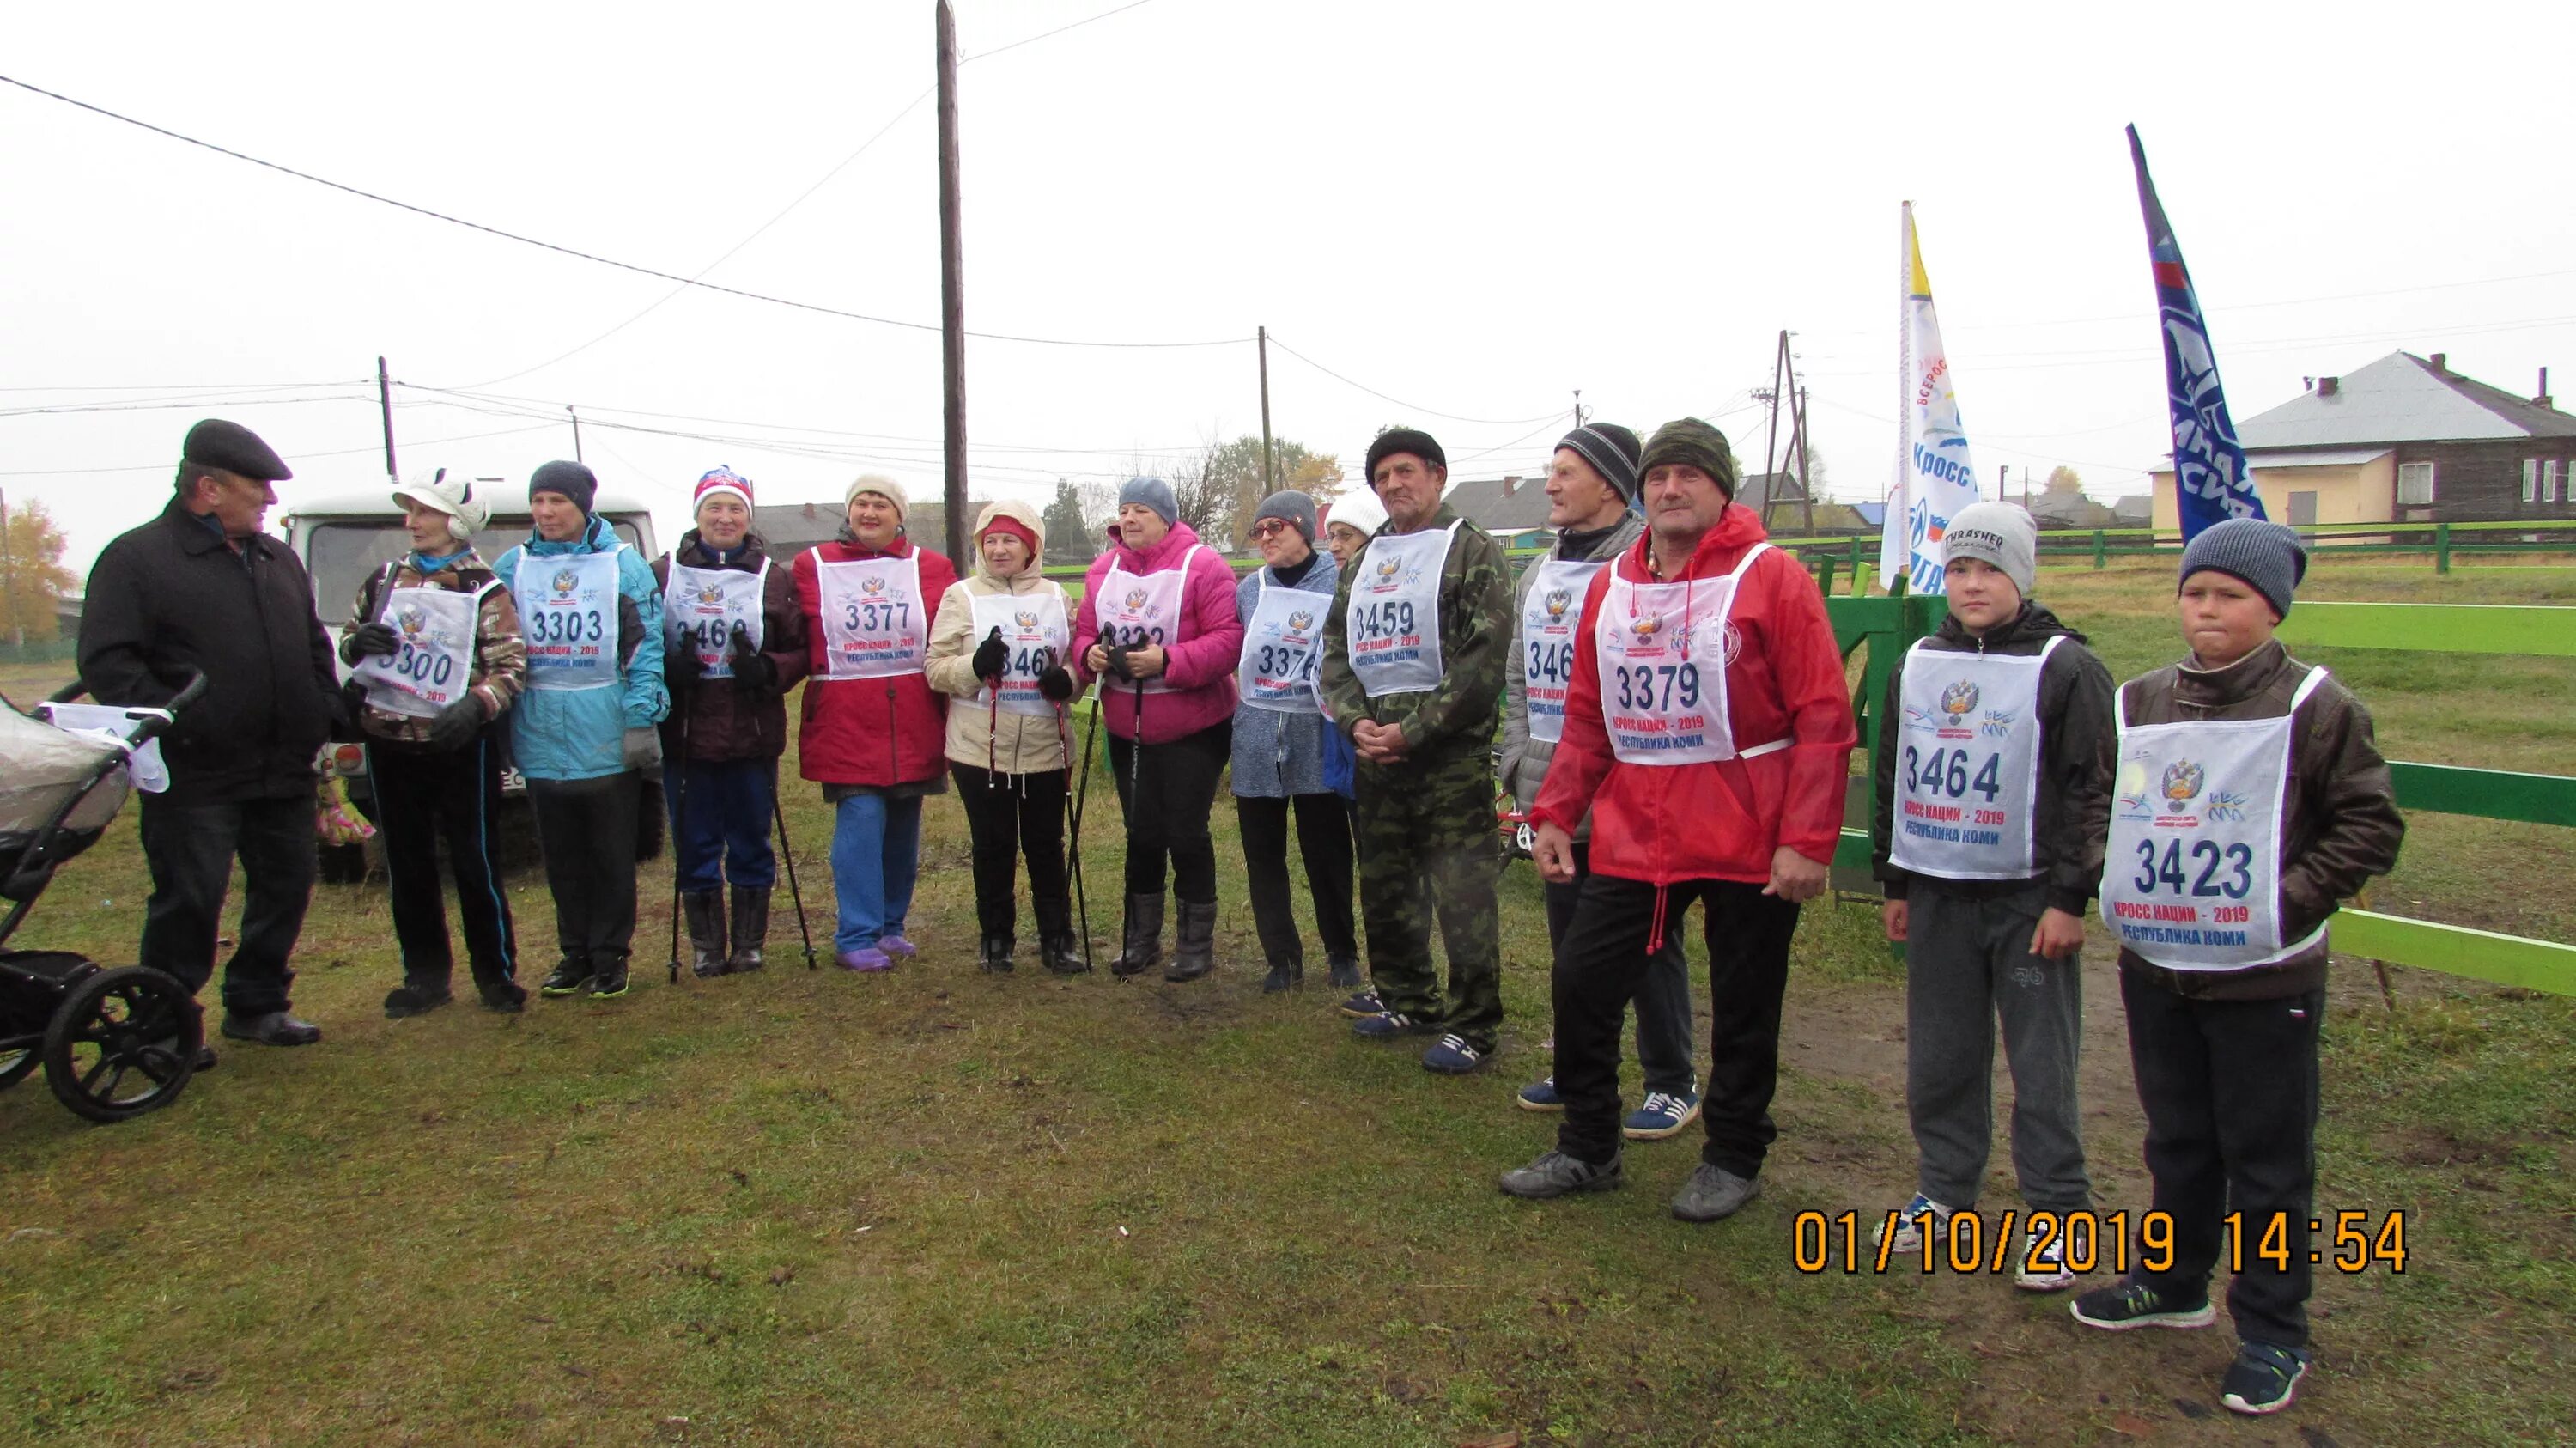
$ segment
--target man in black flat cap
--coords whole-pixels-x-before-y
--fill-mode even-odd
[[[163,706],[200,670],[209,687],[162,738],[171,786],[141,799],[141,839],[153,879],[139,959],[199,991],[213,975],[219,925],[233,860],[242,863],[246,896],[236,948],[225,968],[223,1036],[284,1047],[318,1042],[320,1029],[290,1014],[291,956],[315,880],[315,758],[343,707],[330,642],[316,614],[308,574],[284,543],[262,532],[264,513],[278,501],[270,483],[292,476],[278,455],[250,429],[210,418],[187,433],[173,499],[159,517],[108,544],[90,574],[79,642],[81,680],[100,703]]]

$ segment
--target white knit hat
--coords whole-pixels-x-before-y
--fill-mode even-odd
[[[868,473],[857,476],[845,489],[844,510],[862,492],[873,492],[885,497],[894,503],[899,513],[908,513],[909,505],[908,496],[902,484],[884,474]]]
[[[472,478],[462,472],[442,467],[419,472],[395,489],[392,496],[397,503],[413,502],[449,515],[449,530],[452,538],[460,542],[469,542],[474,533],[488,525],[489,505],[475,498]]]
[[[1347,489],[1327,505],[1325,527],[1340,524],[1354,528],[1364,536],[1370,536],[1389,520],[1383,505],[1370,488],[1364,485]]]

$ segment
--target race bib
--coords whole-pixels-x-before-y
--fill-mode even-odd
[[[1727,666],[1739,644],[1728,614],[1743,574],[1770,545],[1758,544],[1722,579],[1638,584],[1613,576],[1593,624],[1603,719],[1616,758],[1623,763],[1657,767],[1737,759],[1726,693]]]
[[[1130,648],[1148,644],[1168,648],[1183,638],[1184,591],[1188,564],[1206,545],[1196,545],[1186,552],[1177,566],[1140,576],[1126,571],[1116,560],[1104,576],[1095,608],[1103,648],[1113,643]],[[1173,693],[1165,673],[1144,681],[1143,693]]]
[[[609,687],[618,683],[618,557],[613,552],[544,556],[523,551],[513,575],[513,596],[519,610],[526,647],[530,689],[579,690]]]
[[[1259,576],[1256,605],[1247,626],[1237,676],[1240,703],[1272,712],[1314,714],[1321,705],[1316,691],[1328,597],[1308,590],[1270,586],[1266,568]]]
[[[666,646],[675,649],[685,646],[698,657],[705,679],[731,678],[732,634],[740,626],[754,651],[762,647],[765,638],[764,595],[770,562],[764,558],[757,572],[683,567],[674,560],[669,568],[663,610]]]
[[[1914,873],[1953,879],[2024,879],[2033,871],[2033,821],[2040,759],[2039,684],[2047,658],[2064,638],[2054,635],[2037,656],[2007,656],[1933,649],[1918,641],[1907,653],[1900,693],[1902,744],[1897,773],[1890,862]]]
[[[1525,711],[1529,737],[1538,742],[1560,742],[1582,607],[1591,580],[1606,564],[1597,561],[1544,559],[1532,565],[1535,576],[1523,597],[1521,617]]]
[[[1439,594],[1446,558],[1459,524],[1444,529],[1399,535],[1377,534],[1354,562],[1355,575],[1346,604],[1346,648],[1351,668],[1364,693],[1372,699],[1433,689],[1443,678]]]
[[[972,634],[966,645],[970,655],[998,628],[1009,655],[999,684],[986,684],[974,697],[978,704],[992,705],[998,687],[1000,711],[1016,715],[1053,717],[1056,707],[1038,690],[1037,677],[1060,660],[1070,639],[1062,593],[1050,587],[1027,595],[977,595],[973,601]]]
[[[886,557],[840,562],[816,561],[821,621],[826,647],[826,677],[830,679],[880,678],[921,672],[925,658],[929,603],[921,595],[917,553],[902,558]]]
[[[461,697],[470,684],[481,590],[473,594],[422,587],[407,587],[388,590],[378,608],[378,620],[394,628],[400,647],[394,655],[366,657],[352,671],[352,677],[366,685],[369,706],[413,718],[433,717]]]

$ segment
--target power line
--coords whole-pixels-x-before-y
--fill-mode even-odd
[[[940,326],[853,311],[700,280],[570,247],[392,198],[205,141],[1,74],[0,82],[175,140],[350,195],[498,238],[641,275],[783,307],[908,330],[937,333]],[[1249,336],[1190,341],[1110,341],[1056,338],[985,332],[968,332],[979,339],[1037,345],[1117,349],[1169,349],[1248,345],[1254,340]]]
[[[173,458],[144,464],[106,467],[25,469],[0,471],[0,477],[38,477],[87,475],[170,470],[175,468],[177,460]],[[405,443],[406,447],[424,447],[522,434],[561,427],[560,420],[533,426]],[[297,452],[297,459],[324,458],[381,452],[381,443],[372,443],[363,447],[315,452]]]
[[[1296,351],[1283,342],[1274,330],[1268,339],[1272,346],[1310,367],[1355,389],[1408,410],[1451,421],[1494,426],[1510,426],[1550,420],[1567,415],[1567,409],[1557,408],[1537,416],[1514,419],[1487,419],[1451,414],[1405,401],[1362,384]]]

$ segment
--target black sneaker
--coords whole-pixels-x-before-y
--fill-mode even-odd
[[[425,981],[407,982],[390,992],[382,1004],[387,1019],[401,1019],[424,1014],[448,1004],[453,1000],[452,991],[445,983]]]
[[[2147,1327],[2194,1329],[2210,1326],[2216,1316],[2204,1292],[2197,1303],[2168,1302],[2155,1288],[2143,1282],[2126,1280],[2081,1294],[2070,1303],[2070,1313],[2078,1322],[2100,1329],[2118,1331]]]
[[[500,1013],[517,1013],[523,1010],[528,991],[511,977],[496,977],[477,981],[478,994],[485,1009]]]
[[[1328,957],[1329,974],[1328,983],[1329,988],[1347,990],[1361,985],[1361,975],[1356,957]]]
[[[1341,1002],[1338,1008],[1343,1015],[1357,1019],[1383,1014],[1385,1009],[1375,988],[1367,988]]]
[[[1576,1193],[1616,1189],[1626,1184],[1622,1155],[1615,1155],[1608,1163],[1593,1164],[1552,1149],[1529,1164],[1502,1174],[1497,1184],[1504,1193],[1525,1199],[1540,1200]]]
[[[540,995],[550,998],[561,998],[578,994],[591,977],[591,972],[586,963],[567,956],[540,983]]]
[[[628,993],[630,981],[627,961],[620,957],[597,969],[590,979],[586,994],[592,999],[612,999],[621,997]]]
[[[2222,1380],[2222,1405],[2237,1413],[2258,1416],[2279,1412],[2292,1404],[2296,1387],[2312,1363],[2310,1352],[2247,1340],[2240,1344],[2239,1353]]]

